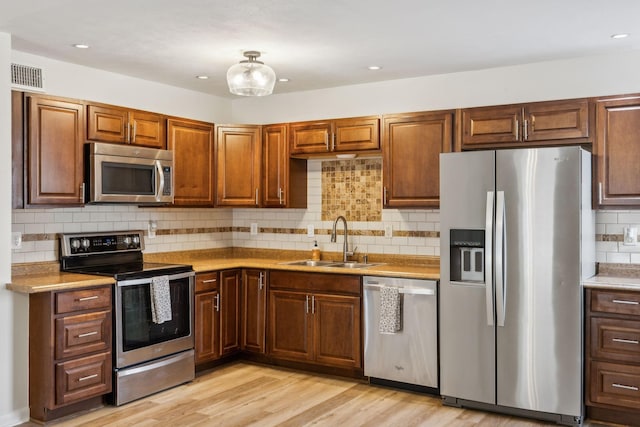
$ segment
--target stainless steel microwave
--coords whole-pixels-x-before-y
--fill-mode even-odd
[[[85,148],[86,165],[85,169],[88,186],[85,196],[89,203],[165,204],[172,203],[174,199],[173,186],[173,151],[148,148],[126,145],[102,143],[87,143]]]

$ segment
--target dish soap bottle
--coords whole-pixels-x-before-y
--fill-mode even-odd
[[[311,253],[311,259],[315,261],[319,261],[320,259],[320,250],[318,246],[317,241],[315,241]]]

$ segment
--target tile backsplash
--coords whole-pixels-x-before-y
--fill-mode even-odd
[[[596,217],[596,250],[597,262],[602,263],[633,264],[640,264],[640,245],[628,245],[624,243],[624,227],[630,227],[640,231],[640,211],[598,211]]]

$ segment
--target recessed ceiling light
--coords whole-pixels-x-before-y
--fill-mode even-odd
[[[377,66],[369,66],[368,69],[373,71],[378,70],[379,70],[383,67]]]
[[[198,79],[205,80],[209,78],[208,76],[204,75],[199,75],[195,77]]]
[[[626,38],[630,35],[626,33],[618,33],[620,34],[615,34],[611,35],[611,38],[616,39],[621,39]]]
[[[73,45],[75,48],[82,49],[88,49],[89,47],[89,45],[83,44],[75,44]]]
[[[278,81],[281,82],[288,82],[291,80],[288,78],[279,78]]]

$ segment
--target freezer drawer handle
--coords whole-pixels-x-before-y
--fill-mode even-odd
[[[637,345],[640,344],[640,342],[637,340],[632,340],[616,338],[613,338],[612,341],[614,342],[628,344],[633,344]]]
[[[614,303],[621,304],[634,305],[638,305],[640,304],[638,301],[620,300],[615,299],[611,301]]]
[[[639,388],[635,386],[630,386],[621,384],[613,383],[612,382],[612,387],[617,388],[634,391],[639,391]]]
[[[431,289],[404,288],[399,287],[397,291],[401,294],[418,295],[435,295],[435,291]],[[371,284],[370,282],[365,285],[365,289],[373,289],[378,290],[384,286],[377,284]]]

